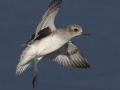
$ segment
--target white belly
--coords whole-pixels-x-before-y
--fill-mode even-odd
[[[53,36],[49,35],[51,36],[45,37],[46,38],[39,40],[41,41],[37,41],[34,45],[33,43],[34,47],[36,47],[38,57],[39,56],[43,56],[52,52],[56,50],[66,43],[68,41],[63,40],[57,36]]]

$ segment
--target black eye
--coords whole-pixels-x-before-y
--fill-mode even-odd
[[[76,32],[79,30],[76,28],[73,30]]]

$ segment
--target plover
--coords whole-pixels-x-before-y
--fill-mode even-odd
[[[59,29],[55,27],[54,22],[55,17],[58,12],[59,9],[61,5],[62,0],[53,0],[47,9],[43,16],[41,21],[38,25],[36,29],[36,32],[31,37],[24,45],[28,44],[27,48],[23,51],[16,69],[16,74],[19,75],[23,73],[27,68],[31,66],[32,61],[34,61],[34,70],[35,68],[33,82],[33,87],[34,89],[34,85],[37,81],[38,77],[38,72],[37,65],[38,61],[39,61],[43,58],[50,58],[62,65],[70,67],[81,68],[90,68],[90,66],[87,60],[84,55],[80,52],[73,42],[70,41],[70,39],[76,36],[81,35],[91,35],[88,33],[83,31],[81,27],[79,25],[73,24],[68,26],[64,28]]]

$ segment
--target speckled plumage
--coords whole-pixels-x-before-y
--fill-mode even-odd
[[[35,34],[32,35],[31,38],[23,45],[28,44],[29,44],[24,51],[23,51],[16,69],[16,74],[20,75],[22,73],[29,67],[31,66],[32,60],[34,60],[35,75],[34,76],[33,83],[33,87],[34,89],[34,84],[36,83],[38,75],[37,63],[43,58],[50,58],[62,65],[69,67],[82,68],[90,68],[90,66],[86,58],[85,57],[79,50],[70,40],[72,38],[79,35],[90,35],[89,33],[83,32],[82,28],[78,25],[74,24],[68,26],[64,28],[58,29],[55,27],[54,22],[55,17],[60,7],[62,0],[53,0],[47,9],[45,13],[42,18],[41,22],[38,25]]]

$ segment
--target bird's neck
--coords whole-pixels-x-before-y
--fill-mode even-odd
[[[61,39],[66,41],[67,42],[72,38],[70,34],[67,30],[61,29],[57,30],[56,30],[55,34],[56,32],[57,34]]]

